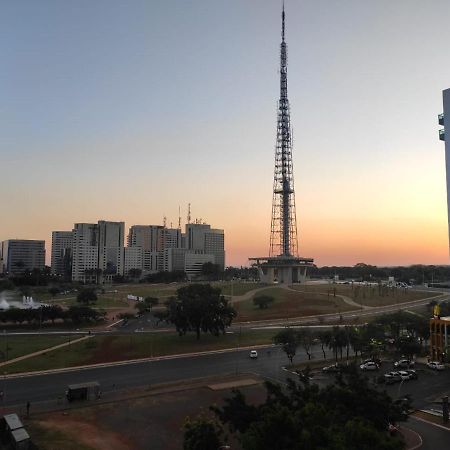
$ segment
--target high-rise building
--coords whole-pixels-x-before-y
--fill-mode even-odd
[[[124,263],[124,236],[125,226],[124,222],[114,222],[102,220],[98,222],[99,237],[98,246],[98,267],[102,272],[103,277],[108,281],[112,281],[112,277],[116,275],[123,275]]]
[[[96,282],[97,280],[98,259],[99,231],[97,224],[87,223],[75,223],[72,233],[73,238],[72,243],[72,280],[82,282]]]
[[[136,269],[141,270],[141,275],[144,270],[144,252],[141,246],[135,246],[133,247],[124,247],[124,276],[128,276],[131,270]]]
[[[439,136],[441,140],[445,142],[445,153],[446,175],[447,197],[448,226],[448,231],[450,236],[450,139],[446,139],[446,135],[445,128],[450,129],[450,88],[443,91],[443,108],[444,112],[438,116],[438,121],[440,125],[445,127],[439,130]],[[450,245],[450,239],[449,242]]]
[[[186,242],[188,250],[197,250],[201,251],[205,254],[209,254],[214,255],[214,263],[219,265],[222,271],[225,267],[224,233],[223,229],[212,229],[210,225],[203,223],[191,223],[186,225]]]
[[[51,261],[51,270],[52,274],[56,275],[71,276],[72,268],[72,247],[73,235],[72,231],[52,231],[52,238]]]
[[[45,264],[45,241],[41,240],[29,240],[13,239],[11,240],[6,240],[1,243],[1,258],[3,262],[3,271],[11,275],[18,275],[22,274],[26,271],[30,271],[34,269],[44,270]]]

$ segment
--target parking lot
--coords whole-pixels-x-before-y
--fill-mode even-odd
[[[362,372],[381,389],[385,390],[394,398],[403,397],[407,395],[411,397],[414,409],[439,409],[441,400],[444,395],[450,395],[450,370],[436,371],[428,368],[426,364],[416,363],[414,369],[417,375],[417,379],[398,381],[389,384],[377,382],[380,377],[384,377],[384,374],[394,371],[405,370],[394,367],[394,361],[382,361],[379,370],[366,371]],[[320,370],[313,371],[313,378],[318,384],[327,383],[334,379],[333,373],[324,373]]]

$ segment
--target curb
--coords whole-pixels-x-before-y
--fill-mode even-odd
[[[1,378],[12,379],[55,374],[85,370],[135,364],[158,361],[204,356],[227,353],[243,350],[248,350],[265,348],[274,346],[274,344],[262,344],[260,345],[228,348],[224,349],[199,352],[169,355],[154,357],[149,357],[137,359],[112,362],[81,366],[77,366],[45,370],[41,371],[25,372],[13,374],[8,374]]]

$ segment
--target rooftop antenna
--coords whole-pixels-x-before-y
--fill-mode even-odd
[[[181,214],[180,205],[178,209],[179,209],[178,213],[179,211],[178,218],[178,229],[182,230],[181,229]]]
[[[187,223],[190,224],[191,222],[191,205],[192,204],[188,203],[188,208]]]

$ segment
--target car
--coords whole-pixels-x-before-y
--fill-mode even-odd
[[[401,359],[401,360],[394,362],[394,367],[397,368],[407,368],[414,367],[415,362],[407,359]]]
[[[427,367],[434,370],[444,370],[445,368],[444,364],[441,363],[437,361],[431,361],[427,363]]]
[[[326,366],[322,368],[322,372],[329,373],[334,373],[339,371],[341,367],[338,362],[334,364],[329,366]]]
[[[418,375],[416,371],[412,369],[405,370],[410,374],[410,379],[417,379],[418,377]]]
[[[399,373],[397,372],[391,371],[393,372],[389,372],[384,375],[384,380],[386,384],[394,384],[394,383],[402,381],[402,379]]]
[[[255,359],[258,358],[258,354],[256,350],[251,350],[250,353],[250,355],[249,355],[251,359]]]
[[[379,367],[381,364],[381,359],[373,357],[371,357],[371,358],[363,360],[361,364],[365,364],[371,362],[375,362]]]
[[[407,371],[400,371],[398,372],[400,376],[402,381],[407,381],[413,378],[411,376]]]
[[[379,368],[378,364],[377,364],[373,361],[368,361],[360,365],[360,369],[364,371],[369,371],[378,370]]]

